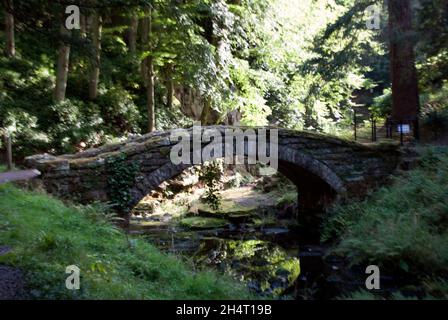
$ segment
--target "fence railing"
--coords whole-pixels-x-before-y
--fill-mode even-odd
[[[354,140],[363,143],[386,141],[397,141],[403,144],[414,141],[416,133],[418,134],[418,125],[416,121],[404,121],[400,122],[389,119],[383,120],[379,120],[369,114],[360,114],[355,112],[353,119],[353,132]]]

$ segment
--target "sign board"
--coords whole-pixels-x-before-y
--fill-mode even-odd
[[[411,132],[410,129],[410,125],[408,124],[402,124],[397,126],[397,131],[398,133],[409,134]]]

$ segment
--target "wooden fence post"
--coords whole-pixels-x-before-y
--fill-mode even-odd
[[[4,134],[4,139],[6,147],[6,156],[7,166],[7,170],[10,171],[13,169],[12,150],[12,146],[11,137],[5,129]]]

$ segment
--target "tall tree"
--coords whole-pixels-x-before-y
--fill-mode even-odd
[[[173,105],[174,89],[174,82],[173,78],[174,72],[174,68],[173,63],[168,63],[166,67],[166,76],[167,102],[167,107],[168,109],[172,109]]]
[[[414,134],[417,140],[419,136],[418,125],[419,99],[417,75],[415,66],[414,45],[412,27],[412,12],[410,0],[388,0],[389,22],[390,44],[391,79],[392,79],[392,119],[404,124],[410,121],[414,123]]]
[[[82,38],[86,38],[87,36],[87,32],[88,26],[87,26],[88,24],[86,15],[81,13],[80,18],[80,34]]]
[[[152,6],[147,11],[144,19],[143,30],[143,36],[144,44],[147,50],[146,54],[147,54],[143,62],[142,70],[144,74],[144,79],[146,84],[147,106],[148,126],[147,128],[148,132],[153,132],[155,129],[155,108],[154,85],[155,85],[154,62],[152,40],[153,35],[152,34]]]
[[[12,13],[11,12],[13,8],[13,4],[12,0],[4,0],[5,14],[5,30],[6,40],[5,53],[7,57],[11,57],[15,56],[15,47],[14,26],[14,17]]]
[[[62,24],[60,31],[61,38],[58,52],[58,56],[56,76],[56,83],[54,91],[54,101],[59,102],[65,99],[65,95],[66,91],[68,74],[69,64],[70,50],[70,46],[67,42],[67,38],[70,32]]]
[[[131,15],[130,19],[130,23],[128,31],[128,42],[129,50],[131,54],[135,54],[136,52],[137,36],[138,26],[138,22],[139,22],[137,14],[134,9]]]
[[[102,17],[95,11],[92,15],[91,35],[91,39],[93,46],[94,56],[92,61],[90,77],[89,84],[89,98],[92,100],[96,99],[98,94],[98,87],[100,71],[101,44],[102,24]]]
[[[148,42],[148,19],[144,16],[140,21],[141,30],[140,35],[140,40],[141,46],[143,51],[147,49],[148,45],[147,40]],[[146,57],[142,62],[140,66],[141,77],[142,77],[145,87],[146,87],[147,80]]]

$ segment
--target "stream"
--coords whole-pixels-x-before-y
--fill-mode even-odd
[[[279,299],[331,299],[337,294],[337,278],[331,275],[339,269],[337,261],[332,261],[331,265],[324,261],[325,248],[319,245],[318,236],[307,230],[302,230],[297,221],[294,207],[278,204],[279,192],[265,193],[250,187],[243,187],[222,192],[223,200],[219,210],[214,210],[196,200],[186,199],[177,202],[184,204],[189,201],[187,210],[181,213],[173,214],[180,206],[161,208],[159,214],[144,215],[148,205],[143,202],[136,209],[141,211],[131,219],[131,233],[140,235],[162,250],[179,256],[193,264],[194,268],[210,267],[244,282],[252,291],[259,295]]]

